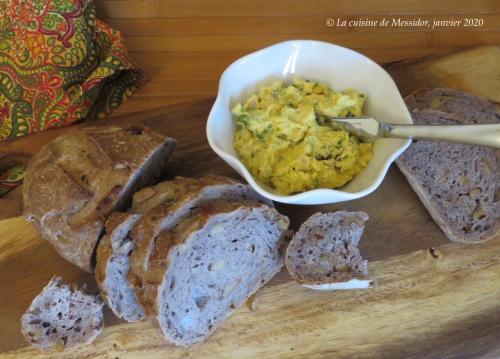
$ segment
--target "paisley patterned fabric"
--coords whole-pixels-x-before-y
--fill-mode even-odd
[[[96,18],[94,3],[90,0],[0,0],[0,141],[70,124],[81,121],[103,119],[144,83],[141,71],[135,67],[127,52],[120,33]],[[21,183],[25,170],[25,165],[18,165],[0,174],[0,198]]]
[[[116,108],[142,84],[141,72],[136,68],[129,57],[120,33],[96,18],[95,7],[91,0],[0,0],[0,141],[9,138],[23,136],[36,132],[72,124],[78,121],[103,119]]]

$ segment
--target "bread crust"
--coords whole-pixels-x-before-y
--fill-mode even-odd
[[[112,210],[120,209],[128,205],[130,194],[140,186],[144,186],[155,180],[163,169],[164,163],[175,146],[175,140],[168,138],[142,126],[133,126],[128,128],[110,127],[92,127],[72,130],[46,145],[30,160],[25,177],[23,189],[24,215],[53,246],[60,255],[72,263],[89,272],[93,270],[92,258],[96,245],[102,234],[105,220]],[[158,156],[159,163],[149,169],[151,173],[145,173],[145,165],[154,155]]]

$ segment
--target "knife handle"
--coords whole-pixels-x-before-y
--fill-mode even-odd
[[[380,126],[382,137],[405,138],[409,138],[425,140],[442,141],[456,143],[469,144],[496,148],[500,148],[500,124],[468,125],[404,125],[382,124]]]

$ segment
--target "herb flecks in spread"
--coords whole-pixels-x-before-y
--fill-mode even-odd
[[[322,120],[323,117],[361,117],[365,96],[353,90],[348,90],[340,93],[332,91],[324,84],[301,80],[294,80],[292,84],[286,84],[278,80],[269,86],[261,88],[258,93],[250,96],[245,102],[237,104],[232,111],[237,128],[234,139],[234,148],[244,164],[257,179],[273,188],[281,194],[287,195],[317,188],[338,188],[344,185],[365,168],[373,155],[373,144],[360,142],[356,137],[345,131],[334,129]]]

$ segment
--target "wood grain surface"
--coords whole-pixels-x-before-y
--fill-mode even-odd
[[[371,263],[370,272],[375,281],[375,287],[368,291],[321,292],[308,290],[295,283],[282,283],[277,279],[288,280],[283,274],[259,292],[259,303],[255,312],[243,306],[220,327],[208,341],[189,350],[178,349],[165,343],[158,329],[149,323],[121,324],[109,328],[92,344],[72,351],[72,357],[91,358],[196,358],[204,357],[223,358],[375,358],[498,358],[500,354],[500,305],[498,301],[500,294],[500,240],[481,246],[461,247],[449,244],[437,249],[424,250]],[[67,352],[44,354],[29,347],[3,356],[8,359],[22,356],[34,358],[68,358]]]
[[[311,39],[327,41],[355,49],[381,63],[434,54],[443,54],[455,49],[481,45],[498,45],[500,41],[500,0],[421,0],[403,1],[383,0],[245,0],[241,1],[219,0],[188,0],[184,1],[164,0],[95,0],[98,16],[122,32],[131,54],[152,80],[131,99],[117,109],[116,114],[128,113],[215,95],[220,74],[231,62],[248,53],[280,41],[295,39]],[[367,19],[371,20],[394,19],[450,20],[483,19],[483,25],[479,27],[447,26],[437,28],[413,26],[403,27],[358,26],[330,27],[325,24],[328,18],[350,20]]]
[[[167,345],[156,328],[149,323],[123,324],[109,312],[105,312],[106,330],[92,345],[70,352],[43,354],[27,348],[21,335],[19,318],[52,275],[62,275],[66,280],[81,284],[87,283],[90,291],[97,292],[93,276],[82,272],[60,258],[29,224],[19,217],[0,221],[0,353],[0,357],[13,358],[45,357],[116,358],[170,357],[174,358],[225,357],[295,357],[346,358],[350,357],[419,358],[500,358],[500,237],[484,245],[462,246],[448,244],[398,170],[392,166],[381,187],[368,197],[347,203],[327,206],[299,206],[277,205],[280,211],[290,216],[293,227],[297,228],[306,217],[319,210],[349,209],[366,211],[370,216],[360,247],[363,254],[370,262],[369,269],[376,286],[367,291],[331,292],[320,293],[304,289],[291,280],[287,272],[282,272],[260,291],[259,306],[254,313],[242,307],[204,344],[186,351]],[[100,125],[141,123],[178,139],[179,144],[168,164],[166,179],[175,175],[198,176],[209,173],[236,176],[210,149],[206,143],[204,126],[213,98],[113,118]],[[475,63],[499,64],[498,47],[463,52],[447,57],[416,63],[399,64],[390,69],[400,87],[410,92],[412,83],[406,83],[403,67],[417,78],[421,74],[419,85],[433,84],[437,75],[433,69],[447,63],[447,71],[458,75],[439,77],[439,86],[461,87],[471,92],[482,93],[488,78],[500,75],[493,70],[486,73]],[[39,134],[0,145],[0,151],[17,151],[33,153],[41,146],[69,129],[60,129]],[[463,75],[464,71],[477,71],[478,76]],[[488,94],[493,98],[498,92]]]

